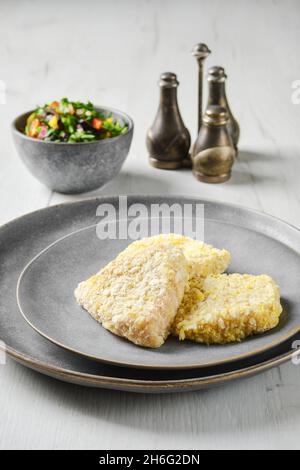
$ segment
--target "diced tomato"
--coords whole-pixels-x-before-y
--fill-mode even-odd
[[[52,108],[58,108],[60,106],[59,102],[55,101],[54,101],[49,105],[51,109]]]
[[[102,127],[102,120],[101,120],[98,118],[93,118],[92,123],[93,128],[94,128],[98,130],[100,130]]]
[[[29,135],[30,137],[34,137],[36,136],[38,132],[38,128],[40,125],[40,123],[39,119],[35,118],[31,123],[29,131]]]

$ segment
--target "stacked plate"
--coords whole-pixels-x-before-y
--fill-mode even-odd
[[[144,349],[115,336],[104,329],[75,303],[74,290],[78,283],[96,272],[119,253],[130,241],[121,238],[101,240],[97,234],[99,204],[109,204],[115,208],[117,221],[119,217],[119,198],[102,198],[51,207],[20,218],[0,228],[1,263],[0,290],[0,336],[8,354],[17,361],[40,372],[62,380],[83,385],[140,392],[180,391],[198,389],[253,375],[289,360],[294,352],[293,345],[300,330],[300,318],[298,281],[300,277],[300,231],[270,216],[236,206],[191,198],[130,196],[127,202],[128,206],[137,203],[148,209],[149,227],[151,223],[151,208],[153,204],[176,204],[183,207],[204,204],[204,219],[205,241],[218,247],[228,249],[233,256],[230,272],[246,272],[252,274],[267,274],[273,277],[281,287],[284,312],[279,326],[269,333],[251,338],[242,343],[223,346],[205,346],[188,342],[179,343],[176,338],[169,338],[159,350]]]

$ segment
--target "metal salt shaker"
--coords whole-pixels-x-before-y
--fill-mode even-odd
[[[193,147],[192,157],[193,167],[193,172],[195,176],[199,181],[207,183],[222,183],[230,179],[232,167],[234,163],[236,154],[236,150],[233,143],[232,138],[228,130],[229,115],[226,108],[214,105],[210,105],[207,109],[203,117],[203,122],[197,139]]]
[[[209,85],[208,102],[208,106],[213,105],[217,105],[225,108],[229,116],[228,125],[228,129],[233,141],[235,147],[237,150],[240,134],[240,130],[239,125],[232,113],[226,95],[225,84],[227,76],[223,67],[216,66],[210,68],[208,74],[207,80]]]
[[[150,164],[154,167],[162,169],[177,169],[186,166],[186,162],[190,161],[189,152],[191,141],[189,132],[185,126],[179,110],[177,98],[177,89],[179,84],[176,74],[169,72],[161,74],[159,83],[160,90],[160,101],[158,110],[153,124],[147,134],[146,144],[149,154],[149,158]]]

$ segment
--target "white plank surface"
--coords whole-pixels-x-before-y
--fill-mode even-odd
[[[140,193],[157,194],[161,193],[197,195],[222,201],[235,202],[270,213],[300,227],[300,147],[299,143],[300,107],[291,103],[291,84],[300,77],[299,37],[300,33],[300,4],[298,0],[194,0],[127,0],[70,2],[63,0],[49,2],[1,0],[0,5],[0,78],[8,84],[7,104],[0,107],[0,224],[21,214],[50,204],[82,198],[53,194],[32,178],[19,162],[11,141],[9,122],[17,114],[49,99],[65,96],[86,99],[126,110],[135,120],[136,128],[134,141],[130,155],[120,175],[104,189],[84,196]],[[231,384],[219,389],[180,395],[142,396],[74,387],[43,377],[9,361],[6,366],[0,366],[0,448],[45,448],[56,449],[69,448],[174,449],[267,448],[299,448],[300,416],[300,368],[289,364],[247,381]],[[242,130],[241,153],[230,182],[219,186],[199,184],[189,172],[164,172],[149,168],[144,142],[146,129],[151,124],[158,102],[158,92],[155,84],[160,73],[167,70],[176,72],[181,82],[179,100],[183,118],[195,137],[197,74],[195,60],[188,54],[191,47],[199,41],[207,42],[213,52],[206,65],[224,64],[229,76],[228,93],[232,109],[240,121]]]

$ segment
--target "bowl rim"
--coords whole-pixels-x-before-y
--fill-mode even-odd
[[[19,115],[13,120],[11,124],[12,132],[31,142],[35,142],[40,144],[49,145],[80,146],[100,144],[108,143],[114,141],[118,140],[124,137],[133,131],[134,127],[134,122],[132,118],[126,113],[118,109],[110,107],[104,106],[94,105],[95,108],[100,111],[110,112],[120,114],[123,119],[127,122],[128,126],[128,130],[125,134],[121,134],[117,136],[91,142],[76,142],[72,143],[68,142],[56,142],[46,141],[38,139],[28,136],[19,130],[16,125],[20,118],[24,117],[34,112],[36,108],[32,110],[23,113]]]

